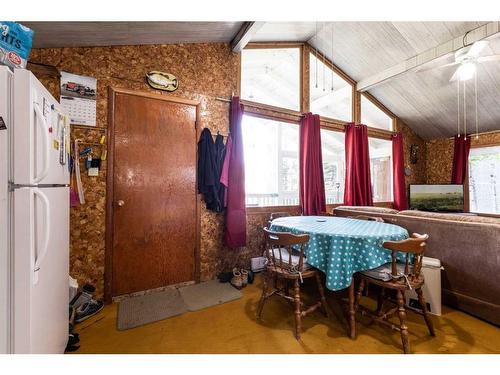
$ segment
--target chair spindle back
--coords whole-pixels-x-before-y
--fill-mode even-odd
[[[303,271],[304,261],[304,245],[308,242],[310,237],[308,234],[296,235],[286,232],[277,232],[264,228],[266,243],[266,256],[269,264],[282,271],[290,273],[301,272]],[[292,260],[292,256],[298,256],[299,260],[294,267]]]
[[[410,276],[410,278],[418,278],[420,275],[423,257],[426,249],[426,242],[429,237],[427,234],[423,234],[413,233],[410,238],[400,241],[384,241],[383,246],[385,248],[392,251],[391,256],[392,259],[391,272],[393,276],[398,276],[397,267],[397,253],[399,252],[406,253],[405,264],[405,274]],[[410,274],[410,256],[413,255],[413,268]]]

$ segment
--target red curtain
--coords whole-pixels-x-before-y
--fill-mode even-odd
[[[368,136],[368,131],[366,125],[357,125],[350,123],[345,126],[345,143],[346,171],[344,201],[344,205],[361,206],[373,206],[373,201],[371,184],[369,151]]]
[[[404,160],[403,137],[402,133],[398,133],[393,136],[392,141],[393,165],[393,188],[394,204],[394,208],[398,210],[404,210],[408,209],[407,191],[405,181],[404,164]]]
[[[454,139],[454,152],[451,183],[454,184],[463,184],[465,179],[467,169],[469,153],[470,149],[470,138],[465,135],[457,135]]]
[[[321,145],[320,122],[320,117],[311,113],[305,113],[301,120],[300,129],[300,149],[299,170],[300,192],[300,202],[303,215],[318,215],[326,211],[326,204],[324,182],[322,156]]]
[[[227,195],[226,225],[225,242],[227,246],[234,248],[246,246],[246,215],[245,192],[245,181],[244,158],[242,136],[242,126],[243,106],[240,102],[239,97],[233,97],[231,102],[230,129],[232,140],[232,145],[229,163]]]

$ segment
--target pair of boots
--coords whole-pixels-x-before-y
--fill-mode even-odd
[[[240,269],[234,268],[233,271],[233,276],[231,280],[231,283],[235,288],[240,289],[246,287],[249,282],[249,271],[248,271],[244,269]]]

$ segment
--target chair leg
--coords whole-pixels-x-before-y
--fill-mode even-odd
[[[331,316],[330,315],[328,307],[322,282],[320,275],[317,271],[315,275],[315,276],[321,300],[323,310],[325,314],[325,316],[329,318]]]
[[[427,308],[426,302],[424,298],[422,289],[420,288],[419,287],[416,291],[418,298],[419,303],[421,306],[423,313],[424,318],[430,334],[431,336],[435,336],[435,332],[434,329],[433,324],[429,315],[430,315]]]
[[[381,288],[378,294],[377,305],[377,312],[376,310],[377,316],[381,316],[383,311],[383,307],[385,295],[385,288],[381,287]]]
[[[362,296],[365,285],[365,281],[364,279],[360,279],[360,281],[357,292],[355,300],[355,305],[354,307],[356,312],[358,310],[359,306],[360,300]]]
[[[263,281],[262,294],[259,303],[257,311],[257,317],[260,321],[261,317],[263,308],[266,300],[266,296],[268,289],[268,273],[264,271],[263,276]]]
[[[398,289],[397,294],[398,313],[400,322],[400,330],[403,347],[404,353],[406,354],[410,353],[410,345],[408,332],[408,328],[406,324],[406,318],[405,303],[403,293]]]
[[[365,280],[365,284],[364,291],[363,295],[367,297],[369,296],[369,288],[370,284],[369,282]]]
[[[295,312],[295,336],[297,340],[300,340],[301,328],[301,309],[300,290],[300,286],[299,281],[297,278],[294,282],[294,290]]]
[[[355,339],[356,337],[356,326],[355,313],[356,313],[355,309],[355,305],[354,276],[351,280],[351,283],[348,289],[348,299],[349,303],[348,312],[349,334],[350,339]]]

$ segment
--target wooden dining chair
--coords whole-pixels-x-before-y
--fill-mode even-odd
[[[383,218],[379,217],[364,215],[358,215],[354,216],[348,216],[348,218],[356,219],[361,220],[373,221],[378,222],[384,223],[384,222]]]
[[[368,315],[375,321],[400,332],[404,353],[410,353],[410,344],[406,319],[406,308],[410,309],[424,316],[425,321],[431,336],[436,336],[427,308],[422,289],[425,280],[421,272],[422,262],[426,247],[426,242],[429,236],[426,234],[422,235],[414,233],[409,239],[398,241],[384,241],[383,247],[391,251],[392,261],[374,269],[357,273],[356,278],[360,280],[355,302],[355,309],[360,311],[362,315]],[[366,282],[380,286],[376,311],[372,311],[360,305],[361,296]],[[406,290],[416,290],[421,310],[410,308],[405,304],[405,294]],[[384,297],[387,289],[396,291],[396,301]],[[407,254],[404,263],[398,262],[396,257],[398,252]],[[383,306],[386,299],[396,305],[384,312]],[[399,327],[388,320],[397,313],[399,318]]]
[[[321,278],[318,270],[308,264],[304,255],[304,246],[309,240],[309,235],[305,234],[299,235],[283,232],[275,232],[264,227],[266,242],[266,253],[267,263],[264,272],[263,286],[262,293],[257,310],[257,318],[261,319],[263,308],[265,303],[268,298],[274,295],[281,297],[288,301],[293,303],[295,310],[295,336],[298,341],[301,334],[302,318],[321,307],[327,317],[329,313]],[[311,307],[307,307],[301,302],[300,286],[304,279],[315,278],[321,299]],[[279,287],[279,284],[270,282],[274,277],[284,282],[283,287]],[[293,283],[293,296],[288,295],[288,283]]]
[[[273,212],[272,214],[271,212],[268,222],[268,227],[270,227],[272,223],[273,220],[279,218],[283,217],[287,217],[291,216],[290,213],[286,212]]]

